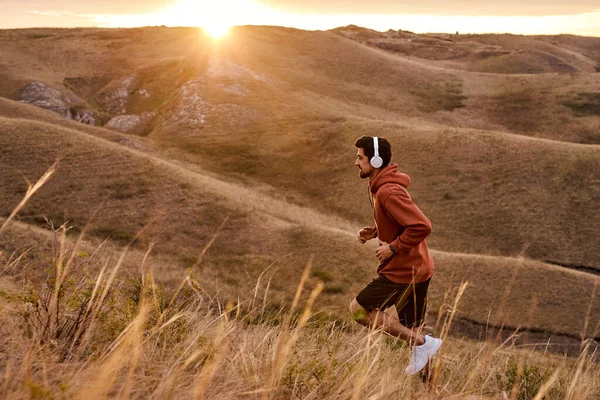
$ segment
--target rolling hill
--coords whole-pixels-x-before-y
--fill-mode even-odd
[[[596,38],[547,37],[452,37],[453,43],[428,35],[370,33],[355,27],[321,33],[273,27],[237,27],[223,43],[212,42],[195,29],[158,27],[134,29],[39,29],[0,31],[0,183],[0,217],[7,217],[26,191],[24,176],[33,182],[59,157],[59,170],[19,215],[19,222],[0,239],[3,258],[31,242],[48,249],[49,232],[39,230],[48,216],[57,226],[67,219],[77,233],[89,223],[90,247],[109,237],[117,248],[129,242],[141,228],[146,227],[131,252],[138,260],[149,244],[158,238],[154,260],[160,281],[177,285],[225,219],[230,216],[197,272],[206,288],[227,297],[248,299],[259,275],[273,263],[271,290],[282,302],[291,301],[299,275],[311,254],[314,258],[314,281],[328,280],[318,306],[344,318],[348,302],[375,273],[374,245],[358,246],[354,232],[372,219],[365,184],[356,173],[354,139],[363,134],[384,136],[392,142],[395,161],[413,180],[409,191],[435,227],[429,241],[438,271],[431,289],[432,321],[461,281],[470,281],[459,310],[462,332],[476,338],[502,326],[531,332],[532,340],[555,338],[577,348],[580,336],[598,337],[600,306],[596,291],[599,279],[600,173],[599,99],[600,79],[590,60],[598,54]],[[460,58],[431,57],[432,40],[465,52]],[[30,268],[15,275],[35,279],[41,264],[33,259]],[[551,69],[542,51],[570,66]],[[399,46],[410,39],[413,45],[400,51],[382,45],[382,40]],[[473,56],[491,47],[501,50],[482,59]],[[584,266],[586,273],[557,265]],[[518,61],[535,67],[524,71]],[[135,261],[127,269],[135,274]]]

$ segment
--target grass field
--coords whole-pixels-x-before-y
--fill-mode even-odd
[[[409,356],[407,346],[379,332],[351,325],[347,318],[335,318],[316,307],[314,303],[328,283],[320,279],[316,285],[308,283],[310,275],[325,276],[316,272],[310,260],[300,275],[294,277],[300,282],[291,301],[284,305],[273,300],[269,291],[273,276],[261,273],[247,299],[227,300],[224,296],[207,291],[199,272],[200,258],[177,286],[159,285],[154,279],[152,247],[137,263],[137,273],[117,274],[130,254],[99,247],[92,252],[83,250],[91,244],[69,239],[65,228],[52,231],[45,272],[37,284],[17,284],[15,271],[26,265],[28,257],[5,257],[0,290],[2,308],[1,341],[4,357],[4,380],[0,390],[4,398],[180,398],[397,398],[542,399],[593,399],[599,395],[600,371],[588,342],[580,342],[581,354],[574,358],[559,357],[546,352],[528,350],[517,342],[519,334],[516,330],[505,341],[501,336],[481,342],[448,335],[459,307],[470,301],[462,297],[464,284],[442,302],[433,333],[444,338],[446,344],[427,375],[408,378],[402,373]],[[8,227],[3,223],[0,234],[17,230],[19,224]],[[211,242],[203,249],[210,250]]]

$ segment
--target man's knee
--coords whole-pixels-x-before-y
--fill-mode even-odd
[[[353,319],[358,322],[362,322],[368,313],[366,309],[364,308],[358,303],[356,299],[355,300],[354,298],[350,304],[350,312]]]

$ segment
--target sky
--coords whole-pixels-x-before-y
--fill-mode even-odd
[[[453,0],[171,0],[0,0],[0,28],[53,27],[126,27],[163,25],[170,26],[198,26],[214,32],[225,32],[228,27],[238,25],[269,25],[286,26],[310,30],[323,30],[353,24],[381,31],[401,29],[418,33],[434,32],[540,34],[570,34],[600,37],[600,0],[515,0],[489,1]]]

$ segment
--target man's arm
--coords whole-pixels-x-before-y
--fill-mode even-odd
[[[404,227],[404,231],[400,236],[390,243],[396,252],[410,249],[418,245],[432,232],[432,226],[430,221],[414,203],[407,192],[398,188],[393,188],[388,196],[384,199],[384,206],[387,211],[398,223]]]

